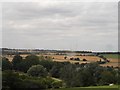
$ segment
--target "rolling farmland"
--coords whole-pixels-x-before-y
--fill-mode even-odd
[[[97,56],[82,55],[74,55],[70,54],[66,55],[56,55],[52,54],[44,55],[43,53],[43,56],[48,56],[54,59],[53,60],[53,61],[60,62],[69,62],[74,64],[75,63],[79,63],[79,64],[83,63],[87,63],[96,62],[102,60],[103,60],[103,59]],[[104,63],[106,64],[101,64],[101,66],[109,66],[118,67],[120,62],[120,59],[119,59],[117,54],[103,54],[103,56],[107,58],[110,62]],[[15,55],[5,55],[5,57],[7,57],[11,62],[12,60],[14,56]],[[80,60],[79,61],[75,60],[70,60],[70,58],[79,58]],[[30,54],[22,54],[20,55],[24,58],[28,55]],[[37,54],[37,56],[41,56],[41,54]],[[83,59],[86,59],[86,61],[83,61]],[[66,58],[67,59],[64,58],[65,56]]]

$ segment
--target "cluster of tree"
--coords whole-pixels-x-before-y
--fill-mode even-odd
[[[83,66],[75,65],[68,65],[64,66],[60,72],[61,73],[60,78],[66,82],[67,86],[72,87],[88,86],[106,85],[107,85],[111,84],[109,83],[120,84],[119,82],[120,80],[120,76],[119,76],[120,74],[119,69],[115,69],[111,67],[103,67],[98,65],[100,64],[94,63],[90,63]]]
[[[17,56],[16,54],[11,62],[5,57],[2,58],[2,70],[10,70],[8,69],[12,70],[10,69],[14,70],[24,72],[26,73],[27,71],[31,66],[39,64],[45,66],[43,67],[47,67],[45,68],[49,71],[52,67],[53,64],[52,59],[51,57],[46,57],[48,58],[41,56],[42,57],[35,56],[37,55],[32,55],[32,54],[25,57],[25,59],[23,59],[18,53]]]
[[[15,55],[11,63],[6,57],[2,58],[2,69],[4,73],[3,74],[3,86],[12,88],[15,87],[22,87],[28,88],[28,86],[31,86],[31,88],[52,88],[50,87],[56,88],[64,86],[67,87],[73,87],[97,85],[108,85],[112,83],[116,84],[120,84],[120,68],[106,67],[99,66],[99,64],[97,63],[79,64],[72,64],[68,62],[54,62],[53,63],[52,58],[43,56],[39,57],[35,55],[30,55],[24,58],[24,59],[19,55]],[[59,82],[52,79],[52,77],[61,79],[61,80],[63,81]],[[10,70],[11,71],[6,71],[6,70]],[[64,85],[63,82],[64,80]],[[18,85],[20,86],[15,86]]]
[[[57,81],[50,77],[44,77],[40,75],[38,76],[40,77],[36,76],[32,76],[35,74],[30,74],[30,72],[28,76],[28,74],[24,74],[22,73],[9,70],[5,71],[3,71],[2,84],[2,89],[5,90],[3,89],[8,90],[15,90],[13,89],[17,90],[20,89],[20,90],[25,88],[29,89],[30,88],[35,88],[33,89],[37,88],[35,89],[39,88],[40,90],[42,89],[53,88],[57,88],[62,86],[62,81]]]

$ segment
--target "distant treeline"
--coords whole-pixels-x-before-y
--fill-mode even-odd
[[[22,54],[28,54],[35,53],[33,54],[47,53],[56,53],[60,54],[71,53],[87,53],[100,54],[120,54],[120,52],[99,52],[85,51],[78,51],[64,50],[51,50],[37,49],[15,49],[5,48],[1,48],[0,50],[2,53],[3,54],[19,54],[17,53]]]

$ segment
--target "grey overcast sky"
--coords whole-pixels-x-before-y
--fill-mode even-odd
[[[48,49],[77,50],[82,50],[103,51],[118,51],[118,3],[116,2],[64,2],[58,2],[60,1],[54,2],[44,2],[40,1],[42,2],[28,2],[24,3],[20,2],[3,3],[2,12],[2,21],[3,27],[2,36],[3,34],[2,41],[3,39],[2,47],[15,48],[33,48]]]

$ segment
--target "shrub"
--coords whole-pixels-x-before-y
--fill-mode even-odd
[[[28,75],[38,77],[46,77],[47,76],[47,72],[46,68],[45,68],[41,65],[33,65],[32,68],[31,66],[27,72]]]

